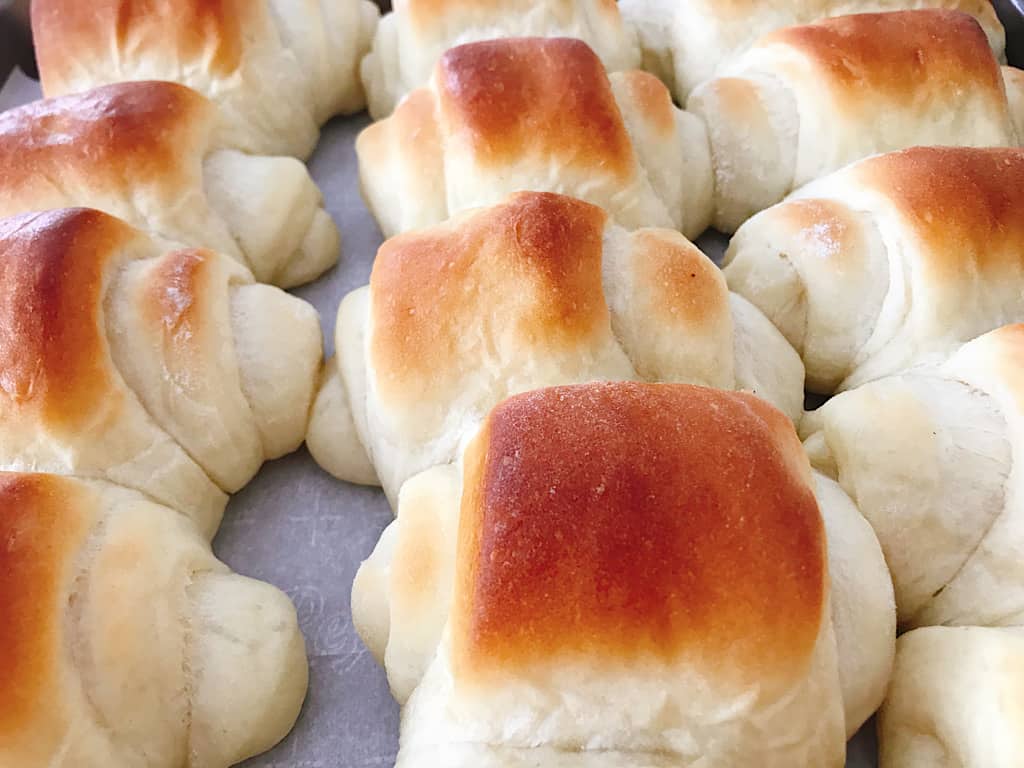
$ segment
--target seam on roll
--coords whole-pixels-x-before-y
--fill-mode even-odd
[[[266,285],[261,283],[252,283],[242,282],[238,275],[229,275],[224,287],[231,333],[232,346],[231,355],[237,379],[239,391],[246,404],[251,426],[256,435],[262,453],[261,464],[267,460],[268,454],[267,447],[264,443],[262,435],[251,398],[244,385],[238,353],[238,342],[236,334],[234,311],[234,300],[239,289],[254,285]],[[307,412],[304,426],[308,428],[310,408],[315,397],[315,391]],[[221,488],[227,493],[226,489]]]
[[[335,346],[335,356],[337,360],[338,375],[343,394],[347,401],[355,435],[362,447],[377,478],[378,483],[383,488],[383,481],[375,454],[374,442],[370,437],[370,367],[372,360],[370,349],[370,327],[373,298],[373,289],[367,286],[367,292],[356,328],[357,340],[361,348],[360,353],[362,364],[358,373],[362,378],[362,395],[360,404],[362,411],[362,423],[366,425],[368,435],[361,434],[360,423],[355,414],[354,405],[343,369],[337,342]]]
[[[64,602],[66,606],[64,620],[68,630],[66,638],[67,651],[79,682],[80,688],[93,724],[102,731],[112,749],[113,737],[113,729],[94,700],[91,688],[91,684],[95,674],[91,664],[84,661],[88,656],[77,649],[83,644],[82,615],[88,602],[88,587],[90,576],[92,555],[100,550],[102,542],[106,535],[106,518],[101,516],[89,532],[73,561],[74,576],[71,581],[71,588]]]
[[[112,299],[113,287],[121,278],[124,272],[130,264],[147,261],[150,259],[134,259],[120,265],[107,284],[105,294],[102,301],[102,327],[111,370],[116,373],[117,379],[146,415],[148,419],[155,429],[161,433],[191,461],[215,488],[226,494],[230,493],[213,479],[205,467],[182,445],[169,433],[165,429],[149,410],[141,398],[128,384],[115,362],[111,351],[113,347],[109,322],[108,306]],[[165,501],[156,500],[156,503],[175,509],[171,504]],[[139,491],[151,498],[151,494],[142,489],[133,487],[133,490]]]
[[[878,322],[885,310],[893,289],[893,247],[886,243],[885,234],[877,222],[878,217],[875,211],[849,207],[856,214],[875,219],[872,223],[885,249],[885,263],[888,268],[888,286],[879,308],[872,331],[853,353],[836,389],[836,393],[846,389],[846,383],[856,369],[862,366],[870,357],[863,357],[865,348],[872,342],[878,332]],[[910,286],[913,280],[903,279],[905,303],[896,333],[891,334],[883,349],[893,340],[906,325],[913,306],[913,296]],[[899,264],[910,269],[911,274],[904,277],[912,277],[913,265],[907,264],[905,259],[899,258]],[[894,245],[903,253],[903,240],[897,237]],[[913,366],[909,366],[886,375],[904,372]],[[862,386],[873,378],[859,382],[857,386]],[[875,375],[874,379],[881,378]]]
[[[1007,496],[1004,483],[1003,502],[1001,510],[993,516],[981,533],[975,544],[965,556],[961,564],[940,589],[931,595],[928,599],[913,615],[910,621],[917,627],[917,618],[921,613],[929,608],[937,597],[958,579],[984,545],[997,523],[1001,521],[1007,512]],[[972,391],[981,392],[991,399],[991,395],[977,387],[962,380],[958,376],[951,379]],[[1010,455],[1011,459],[1007,480],[1012,476],[1016,464],[1013,450],[1011,445]],[[1006,424],[1005,415],[1003,419]]]
[[[203,157],[201,170],[202,180],[201,192],[208,209],[212,213],[219,219],[235,247],[245,266],[250,272],[254,273],[253,264],[248,252],[242,245],[240,236],[229,224],[216,205],[211,202],[211,196],[207,187],[207,173],[206,164],[208,159],[217,152],[230,150],[221,149],[208,152]]]
[[[193,727],[195,687],[194,682],[194,671],[191,664],[192,653],[194,645],[194,629],[190,613],[186,612],[179,617],[183,632],[183,653],[181,663],[181,667],[183,679],[183,690],[186,706],[184,721],[185,742],[188,753],[188,764],[190,768],[199,766],[198,755],[194,748],[192,737]],[[186,604],[192,606],[192,597],[191,593],[197,572],[190,569],[187,574],[187,581],[183,590]]]
[[[626,344],[616,331],[615,324],[613,320],[613,312],[610,305],[607,300],[607,296],[604,290],[602,280],[602,289],[603,297],[608,308],[608,329],[610,334],[621,352],[630,366],[635,381],[648,381],[645,377],[641,376],[639,372],[638,367]]]

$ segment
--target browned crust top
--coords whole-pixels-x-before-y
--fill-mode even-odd
[[[196,153],[206,149],[199,145],[213,119],[213,107],[207,99],[187,87],[173,83],[140,81],[100,87],[83,93],[34,102],[0,114],[0,164],[5,170],[0,186],[0,200],[7,199],[7,209],[30,207],[34,188],[55,184],[60,188],[62,177],[70,177],[80,184],[92,183],[126,194],[140,182],[172,184],[183,176]]]
[[[105,270],[111,258],[139,234],[120,220],[90,209],[65,209],[21,216],[0,221],[0,418],[13,418],[16,412],[38,408],[41,421],[70,428],[79,420],[88,418],[91,412],[113,389],[102,312]]]
[[[925,9],[921,10],[858,14],[828,19],[812,24],[784,28],[762,38],[758,46],[782,44],[799,52],[820,70],[832,89],[856,100],[886,98],[920,100],[926,94],[947,94],[952,97],[968,83],[975,90],[983,90],[994,100],[1003,100],[1004,93],[998,63],[979,24],[972,16],[956,11]]]
[[[400,0],[394,4],[396,11],[407,15],[412,28],[423,30],[451,28],[452,17],[460,18],[466,15],[494,17],[498,20],[512,14],[523,14],[536,9],[536,0]],[[562,24],[569,24],[581,11],[580,5],[590,4],[610,23],[621,24],[621,18],[616,0],[545,0],[546,11]]]
[[[695,663],[742,680],[794,675],[806,665],[819,634],[827,589],[824,533],[805,457],[791,425],[777,410],[753,396],[684,385],[592,384],[539,390],[510,398],[496,408],[466,457],[453,634],[453,657],[459,680],[586,658],[616,662],[647,658]]]
[[[145,55],[156,60],[165,60],[168,71],[198,66],[215,78],[227,76],[239,69],[254,21],[264,13],[263,3],[250,0],[57,0],[32,0],[32,21],[37,57],[45,91],[49,94],[63,92],[65,78],[79,66],[91,69],[90,63],[97,60],[114,65],[117,57]]]
[[[594,52],[583,41],[565,38],[517,38],[486,41],[459,46],[448,51],[438,65],[436,78],[441,114],[449,134],[471,149],[479,163],[498,167],[521,160],[524,155],[551,156],[576,169],[597,168],[624,179],[633,174],[635,163],[632,147],[603,66]]]
[[[1019,273],[1024,257],[1024,150],[1011,148],[918,147],[869,159],[855,166],[851,173],[887,197],[893,207],[913,228],[926,246],[925,257],[935,274],[961,280],[976,268],[1002,270],[1007,267]]]
[[[478,364],[480,351],[472,347],[483,339],[512,335],[524,344],[571,348],[610,324],[601,278],[602,236],[607,217],[600,208],[556,193],[517,193],[502,204],[478,211],[440,227],[391,238],[378,251],[370,282],[373,297],[371,357],[381,393],[386,397],[431,397],[446,390],[452,377]]]

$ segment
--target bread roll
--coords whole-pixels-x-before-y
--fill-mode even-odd
[[[967,344],[942,366],[925,366],[874,381],[836,397],[803,419],[802,428],[814,464],[837,479],[875,529],[892,572],[901,626],[912,627],[943,624],[1024,625],[1024,576],[1020,564],[1024,555],[1024,484],[1019,467],[1024,461],[1024,380],[1024,324],[995,330]]]
[[[707,135],[699,120],[676,109],[666,88],[651,75],[635,71],[607,75],[599,57],[582,41],[563,38],[518,38],[472,43],[449,50],[439,61],[429,86],[412,92],[391,117],[365,129],[356,142],[363,196],[386,236],[438,223],[464,209],[497,203],[518,190],[548,191],[572,195],[606,208],[617,223],[631,229],[644,226],[674,227],[695,238],[709,223],[713,191]]]
[[[1024,318],[1024,216],[1024,151],[1011,149],[917,148],[865,160],[802,189],[794,198],[756,216],[739,230],[727,249],[725,272],[730,288],[760,308],[800,353],[807,368],[807,387],[813,391],[827,393],[902,370],[919,361],[944,359],[963,343],[984,332]]]
[[[899,639],[893,680],[878,722],[880,768],[1015,768],[1024,749],[1024,630],[969,627],[931,627],[910,632]]]
[[[469,42],[506,37],[571,37],[583,40],[595,51],[610,72],[639,67],[640,55],[634,31],[623,23],[615,0],[506,0],[502,2],[478,3],[455,0],[398,0],[392,4],[394,10],[382,19],[375,36],[372,50],[363,60],[361,70],[371,116],[377,119],[385,118],[408,92],[427,83],[436,63],[447,49]]]
[[[842,766],[845,740],[881,702],[892,659],[895,631],[891,587],[872,531],[834,483],[813,477],[790,422],[771,406],[752,396],[683,385],[593,384],[534,391],[508,399],[493,410],[458,466],[434,467],[403,486],[399,516],[356,577],[352,601],[356,627],[387,670],[396,696],[404,705],[399,766],[675,766]]]
[[[687,110],[706,120],[715,174],[716,208],[712,225],[724,232],[733,232],[745,219],[782,199],[794,189],[866,156],[919,145],[1014,146],[1018,143],[1000,67],[981,28],[971,16],[938,9],[879,14],[860,14],[777,31],[765,36],[721,76],[696,88],[686,102]],[[1023,84],[1012,78],[1007,84],[1015,91]]]
[[[806,24],[826,18],[851,14],[932,8],[960,11],[974,16],[983,28],[993,51],[1002,60],[1005,43],[1004,31],[989,0],[786,0],[767,3],[760,0],[688,0],[684,3],[665,0],[621,0],[620,9],[627,22],[638,30],[643,51],[644,68],[656,73],[671,87],[677,100],[682,104],[697,85],[723,72],[762,36],[784,27]]]
[[[653,228],[629,232],[611,224],[603,210],[578,200],[548,193],[517,193],[498,206],[465,213],[437,227],[393,238],[379,250],[369,285],[350,294],[341,302],[336,329],[337,360],[331,364],[314,408],[307,444],[320,465],[347,481],[373,482],[375,473],[393,503],[403,482],[417,472],[456,459],[461,443],[497,403],[511,394],[556,384],[603,380],[681,381],[756,392],[796,419],[803,409],[803,373],[795,353],[756,308],[727,291],[720,269],[678,233]]]
[[[92,209],[65,209],[0,220],[0,469],[43,472],[102,479],[141,491],[157,502],[192,515],[202,530],[212,537],[229,493],[242,488],[265,460],[295,450],[302,442],[322,348],[318,320],[313,307],[273,287],[253,283],[251,275],[234,261],[206,250],[167,251],[124,222]]]
[[[231,149],[218,128],[216,107],[199,93],[171,82],[131,82],[102,87],[82,94],[35,102],[0,114],[0,216],[79,205],[98,208],[169,241],[219,250],[248,267],[259,281],[288,287],[314,279],[337,261],[339,242],[337,230],[322,204],[322,196],[303,165],[293,158],[249,156]]]
[[[136,80],[171,80],[190,86],[214,100],[220,108],[229,147],[257,154],[308,157],[317,142],[319,126],[336,114],[358,112],[366,103],[358,75],[358,63],[369,47],[379,16],[377,6],[367,0],[220,0],[32,0],[32,27],[44,95],[55,96],[87,90],[99,85]]]
[[[208,545],[186,518],[132,491],[101,482],[38,474],[0,473],[0,644],[3,648],[3,672],[0,676],[0,763],[9,768],[62,765],[78,768],[179,768],[184,765],[225,768],[276,744],[294,724],[306,691],[308,670],[294,608],[285,595],[269,585],[236,575],[213,556]]]

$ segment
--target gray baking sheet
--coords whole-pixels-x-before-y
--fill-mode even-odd
[[[381,531],[393,517],[382,492],[336,481],[316,466],[304,448],[291,455],[265,465],[250,484],[232,498],[214,546],[217,555],[238,572],[273,583],[287,592],[296,604],[311,664],[309,695],[294,731],[277,748],[244,764],[244,768],[376,768],[393,766],[397,747],[398,709],[389,694],[385,677],[355,633],[350,615],[350,588],[358,565],[371,551]],[[354,137],[370,120],[361,115],[329,122],[309,166],[324,194],[326,206],[343,233],[342,255],[338,266],[314,283],[293,292],[315,305],[320,314],[327,356],[333,354],[333,328],[337,306],[345,293],[368,282],[373,257],[383,238],[358,193]],[[0,111],[39,97],[38,85],[16,71],[0,93]],[[849,746],[847,768],[874,768],[874,737],[869,726]],[[725,238],[711,234],[700,242],[707,252],[720,257]]]

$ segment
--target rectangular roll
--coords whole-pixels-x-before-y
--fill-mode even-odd
[[[752,395],[680,385],[619,382],[557,387],[511,396],[492,410],[456,465],[435,466],[406,483],[397,517],[358,574],[352,592],[355,625],[385,669],[403,709],[399,768],[493,766],[675,766],[843,766],[845,741],[881,702],[889,674],[896,635],[891,583],[872,530],[834,482],[813,475],[789,419]]]

